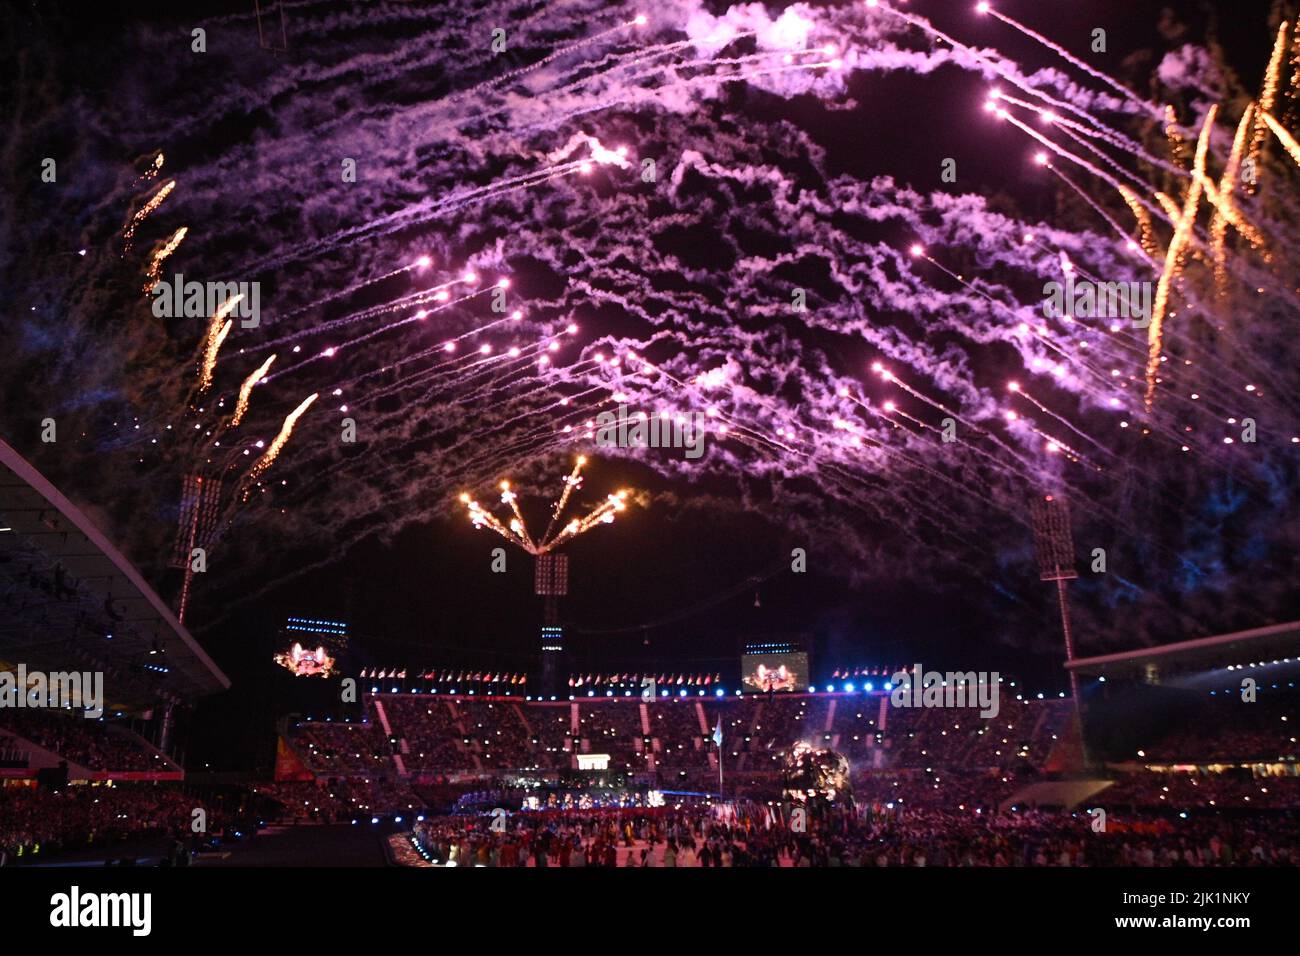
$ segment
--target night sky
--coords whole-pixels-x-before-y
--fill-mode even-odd
[[[727,670],[747,638],[806,633],[819,667],[904,663],[1003,669],[1049,690],[1064,686],[1054,592],[1036,578],[1028,501],[1051,492],[1070,501],[1081,577],[1072,590],[1082,655],[1294,619],[1297,420],[1296,166],[1271,137],[1262,146],[1258,190],[1239,201],[1262,246],[1229,229],[1219,278],[1207,244],[1213,209],[1201,201],[1194,249],[1175,278],[1153,406],[1143,406],[1147,331],[1041,318],[1042,286],[1072,268],[1103,281],[1156,281],[1172,231],[1154,193],[1182,199],[1206,109],[1220,107],[1206,169],[1218,183],[1243,109],[1258,93],[1284,3],[1000,2],[994,6],[1131,89],[1132,97],[964,0],[918,0],[898,6],[933,30],[864,4],[300,3],[285,7],[289,51],[261,50],[251,3],[10,4],[4,108],[0,433],[113,535],[169,599],[180,585],[170,559],[183,475],[197,468],[223,479],[221,522],[187,622],[236,681],[260,682],[285,614],[345,617],[369,665],[530,667],[540,616],[529,556],[470,524],[455,496],[466,491],[505,518],[495,484],[509,477],[536,531],[578,453],[591,457],[569,513],[580,515],[622,487],[633,506],[570,544],[573,594],[560,605],[578,667]],[[186,227],[160,276],[261,283],[261,325],[233,328],[216,353],[212,387],[198,387],[208,318],[155,318],[143,290],[151,257]],[[1032,160],[1041,145],[983,107],[992,87],[1025,99],[1009,73],[1089,130],[1086,146],[1015,104],[1011,115],[1139,191],[1156,218],[1149,250],[1118,191],[1064,155],[1051,162],[1077,189]],[[585,422],[623,401],[631,410],[711,415],[705,455],[696,463],[666,449],[594,449]],[[312,393],[319,395],[262,475],[250,472],[288,414]],[[278,357],[237,428],[229,420],[242,381],[272,353]],[[123,232],[152,196],[174,179],[174,192],[138,222],[128,251]],[[1284,85],[1273,113],[1294,132],[1297,102]],[[943,407],[957,413],[957,443],[939,442]],[[1173,153],[1160,116],[1172,105],[1182,146]],[[492,284],[506,276],[505,314],[490,309]],[[1232,438],[1247,415],[1259,423],[1256,443]],[[808,573],[789,572],[791,548],[807,550]],[[507,547],[508,573],[489,570],[495,547]],[[1092,548],[1107,550],[1107,573],[1089,571]],[[57,159],[57,182],[40,181],[42,158]],[[59,442],[40,441],[45,417],[58,421]],[[1107,52],[1089,52],[1096,27],[1107,30]],[[342,159],[357,160],[357,182],[341,181]],[[339,440],[346,416],[356,420],[357,442]],[[193,28],[206,30],[206,53],[191,51]]]

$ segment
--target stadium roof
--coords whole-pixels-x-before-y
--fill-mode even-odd
[[[148,706],[161,700],[182,700],[227,689],[231,683],[140,574],[87,517],[10,446],[0,440],[0,660],[6,667],[24,663],[29,670],[104,670],[106,697],[115,707]]]
[[[1265,662],[1300,656],[1300,622],[1285,623],[1136,650],[1075,660],[1065,666],[1081,675],[1104,676],[1110,679],[1143,678],[1153,666],[1162,676],[1177,672],[1202,671],[1233,665]]]

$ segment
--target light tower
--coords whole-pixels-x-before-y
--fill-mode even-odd
[[[1079,577],[1075,566],[1074,546],[1067,502],[1053,495],[1048,494],[1031,502],[1031,522],[1040,580],[1056,582],[1067,665],[1075,660],[1066,582]],[[1073,715],[1080,753],[1086,763],[1082,732],[1081,702],[1077,674],[1072,668],[1067,667],[1074,710]]]
[[[541,638],[541,693],[549,697],[558,693],[564,657],[564,638],[558,615],[558,599],[568,594],[568,556],[554,550],[599,524],[612,523],[618,513],[625,510],[628,491],[622,490],[610,495],[581,519],[572,519],[555,530],[572,493],[582,484],[581,471],[587,459],[580,456],[564,482],[564,487],[552,510],[551,519],[544,534],[538,539],[533,538],[527,527],[515,493],[508,481],[501,481],[501,502],[510,508],[512,516],[506,524],[486,510],[467,493],[460,494],[460,501],[466,505],[471,522],[477,528],[486,527],[536,557],[534,594],[544,598]]]
[[[558,599],[568,594],[568,556],[560,553],[545,553],[537,556],[535,568],[535,594],[544,598],[541,632],[541,692],[548,697],[557,694],[564,668],[564,637],[558,614]]]

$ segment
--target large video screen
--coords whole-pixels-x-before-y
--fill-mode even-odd
[[[748,690],[765,692],[772,691],[794,691],[806,688],[809,675],[808,653],[797,652],[778,654],[744,654],[741,660],[743,682]]]

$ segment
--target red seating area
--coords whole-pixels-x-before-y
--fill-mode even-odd
[[[724,772],[729,791],[765,801],[779,796],[779,766],[786,750],[798,740],[833,748],[849,757],[859,803],[919,806],[944,812],[974,807],[995,807],[1038,773],[1073,716],[1067,700],[1003,700],[997,717],[983,719],[975,708],[893,708],[885,697],[845,695],[752,695],[730,698],[585,699],[554,703],[485,698],[384,695],[366,702],[371,719],[363,723],[302,722],[292,736],[314,772],[331,782],[331,793],[303,790],[301,814],[333,819],[361,812],[393,812],[423,804],[399,779],[394,753],[421,784],[451,784],[448,799],[483,775],[508,771],[571,769],[580,753],[608,753],[611,769],[638,773],[654,767],[673,787],[710,790],[717,786],[717,766],[711,762],[713,726],[722,723]],[[1105,793],[1105,804],[1143,809],[1194,807],[1276,808],[1300,805],[1300,778],[1204,773],[1161,773],[1146,771],[1125,775]],[[1236,734],[1218,733],[1200,750],[1241,752],[1256,732],[1289,733],[1289,714],[1261,707]],[[377,716],[381,707],[397,745],[386,739]],[[1172,753],[1177,742],[1167,738],[1156,753]]]
[[[193,810],[202,806],[207,813],[208,832],[214,832],[223,824],[219,812],[173,784],[140,783],[117,786],[69,786],[56,791],[44,788],[20,786],[0,787],[0,847],[12,861],[65,848],[92,846],[158,833],[189,837]]]
[[[548,754],[533,742],[533,735],[524,719],[518,704],[510,702],[467,699],[456,700],[452,706],[461,716],[461,725],[470,739],[470,747],[483,769],[496,770],[552,767]]]
[[[383,696],[382,705],[393,737],[397,738],[399,751],[407,769],[413,771],[458,770],[472,770],[477,767],[468,729],[464,724],[457,704],[449,698],[410,696]]]
[[[888,765],[895,767],[941,766],[975,768],[986,767],[1043,766],[1054,742],[1064,731],[1070,719],[1072,704],[1064,700],[1026,702],[1003,699],[996,717],[984,719],[976,709],[956,710],[943,708],[925,709],[890,709],[885,744],[889,754]]]
[[[325,775],[349,775],[380,774],[392,770],[391,749],[379,727],[373,722],[337,722],[303,721],[291,729],[291,737],[299,754],[314,773]]]
[[[643,731],[640,702],[612,699],[606,702],[586,700],[579,703],[580,752],[609,754],[609,769],[637,772],[647,769],[646,755],[643,749]]]
[[[175,769],[167,761],[133,734],[120,728],[111,729],[102,721],[90,720],[69,712],[55,710],[0,708],[0,727],[58,755],[68,761],[97,771],[142,772],[166,772]]]
[[[694,701],[665,699],[647,705],[652,747],[657,743],[658,749],[654,751],[657,768],[664,770],[680,770],[707,765],[707,750],[701,745],[707,736],[701,732],[698,705]]]
[[[1297,740],[1300,730],[1300,710],[1294,696],[1275,697],[1262,690],[1254,702],[1245,702],[1237,695],[1216,696],[1205,701],[1194,717],[1150,746],[1143,747],[1143,759],[1197,762],[1212,761],[1272,761],[1300,756]]]

